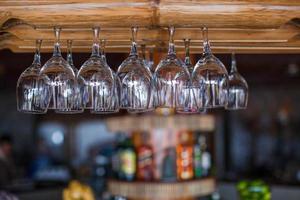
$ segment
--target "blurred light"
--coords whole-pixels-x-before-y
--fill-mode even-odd
[[[168,116],[176,114],[175,113],[175,109],[173,108],[156,108],[155,113],[159,115]]]
[[[61,145],[62,144],[64,140],[64,136],[62,132],[60,131],[56,131],[52,133],[51,139],[53,143],[53,144],[57,145]]]
[[[299,72],[299,66],[298,65],[294,63],[290,63],[288,66],[288,74],[291,76],[297,76]]]
[[[4,65],[1,65],[0,63],[0,76],[4,75],[5,73],[5,69]]]
[[[296,174],[296,177],[297,181],[300,181],[300,170],[298,170]]]

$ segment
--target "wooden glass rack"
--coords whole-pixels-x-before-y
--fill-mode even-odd
[[[49,52],[53,50],[53,26],[62,26],[62,32],[61,36],[63,46],[66,45],[65,39],[74,39],[74,52],[90,52],[92,37],[91,27],[99,25],[102,29],[100,37],[108,40],[107,47],[107,52],[128,52],[130,43],[130,27],[134,25],[140,27],[138,38],[139,44],[145,43],[148,48],[153,48],[159,51],[165,51],[168,40],[168,34],[165,28],[173,24],[176,28],[175,39],[178,52],[183,51],[183,38],[191,38],[191,53],[202,53],[202,44],[201,27],[205,26],[209,27],[209,36],[214,53],[227,53],[233,51],[240,53],[300,53],[300,0],[197,0],[193,1],[159,0],[132,0],[128,1],[116,0],[93,0],[89,1],[81,0],[22,0],[14,1],[0,0],[0,49],[8,48],[15,52],[33,52],[35,39],[44,39],[42,51]]]

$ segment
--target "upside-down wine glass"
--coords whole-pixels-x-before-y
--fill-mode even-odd
[[[72,49],[73,40],[67,40],[67,61],[68,63],[71,67],[75,74],[77,81],[75,95],[75,100],[73,110],[74,113],[81,113],[84,111],[83,106],[83,101],[82,103],[83,96],[85,93],[83,84],[83,80],[81,76],[78,76],[78,70],[75,66],[73,62]]]
[[[78,74],[83,78],[84,82],[84,86],[87,93],[84,98],[84,104],[86,109],[90,109],[91,113],[99,113],[103,114],[108,113],[113,113],[118,111],[119,106],[115,104],[114,99],[115,94],[116,80],[113,72],[100,55],[99,48],[99,33],[100,27],[94,27],[93,30],[94,36],[92,48],[92,53],[90,57],[81,67]]]
[[[146,57],[146,44],[142,44],[141,47],[142,57],[144,64],[149,70],[151,73],[152,77],[152,81],[155,81],[153,79],[153,75],[154,69],[153,71],[154,66],[153,55],[153,49],[150,49],[149,54],[149,61]],[[151,111],[155,109],[156,105],[156,99],[157,99],[155,95],[156,95],[156,91],[154,86],[154,82],[153,83],[152,91],[150,99],[150,105],[151,105],[148,110],[149,111]]]
[[[224,107],[227,101],[228,81],[228,74],[226,69],[223,63],[217,58],[212,54],[208,38],[208,30],[205,26],[202,31],[203,35],[203,54],[201,59],[197,63],[194,68],[192,75],[192,86],[195,97],[197,104],[198,109],[209,108]]]
[[[236,54],[232,53],[231,71],[230,71],[229,75],[229,79],[228,98],[226,108],[227,109],[232,110],[245,109],[247,108],[248,96],[248,85],[246,81],[240,74],[237,69],[235,55]]]
[[[195,97],[193,93],[192,86],[190,85],[187,87],[182,89],[185,91],[183,91],[186,99],[189,99],[189,101],[183,109],[177,111],[178,113],[187,114],[193,114],[198,113],[198,109],[196,104]],[[193,71],[194,66],[192,65],[190,57],[190,39],[183,39],[184,44],[185,48],[185,57],[184,62],[190,74],[190,76]],[[190,97],[189,98],[185,95],[190,95]]]
[[[50,99],[51,93],[49,85],[49,78],[44,75],[40,75],[41,66],[40,55],[40,49],[42,40],[36,40],[36,49],[33,62],[30,67],[27,68],[20,76],[18,80],[16,89],[17,99],[17,110],[21,112],[28,113],[39,114],[43,114],[47,112],[48,107]]]
[[[152,101],[153,85],[152,75],[149,69],[145,65],[142,59],[139,58],[137,49],[137,45],[136,40],[138,27],[132,27],[131,32],[132,30],[132,41],[131,50],[128,58],[124,60],[118,69],[117,73],[120,79],[121,83],[121,108],[126,109],[131,113],[137,113],[142,112],[149,111],[154,109],[154,102]]]
[[[111,69],[111,70],[113,74],[114,81],[113,92],[111,100],[110,108],[105,111],[107,112],[103,112],[102,109],[97,109],[97,108],[91,111],[92,112],[97,114],[97,113],[101,114],[105,113],[107,114],[111,113],[115,113],[119,111],[120,105],[120,100],[119,102],[120,96],[120,81],[118,77],[108,64],[107,62],[105,50],[106,43],[106,39],[101,39],[100,46],[101,44],[101,57],[104,63],[107,68]]]
[[[175,30],[174,27],[169,27],[169,47],[167,56],[162,60],[161,60],[156,69],[154,75],[157,93],[157,103],[158,107],[163,108],[174,108],[178,111],[184,110],[189,102],[190,98],[189,91],[184,90],[184,88],[188,88],[190,85],[190,76],[188,70],[186,66],[182,60],[176,56],[174,40],[174,34]]]
[[[50,102],[49,109],[55,109],[55,112],[62,113],[74,113],[78,112],[76,103],[76,88],[77,82],[75,74],[73,70],[66,60],[62,57],[60,47],[60,34],[61,28],[55,26],[54,30],[55,36],[55,41],[53,55],[44,65],[41,70],[41,75],[47,75],[50,80],[50,84],[52,95]]]
[[[119,111],[119,96],[118,92],[119,88],[119,83],[118,79],[115,74],[107,64],[105,55],[104,50],[105,46],[105,42],[102,42],[102,50],[100,56],[99,47],[99,35],[100,27],[94,27],[93,29],[94,37],[92,49],[92,54],[90,58],[83,64],[79,72],[79,74],[83,77],[85,85],[85,89],[87,92],[85,103],[87,109],[90,109],[90,112],[96,114],[105,114],[114,113]]]

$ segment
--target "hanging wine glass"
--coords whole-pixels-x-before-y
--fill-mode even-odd
[[[71,67],[66,60],[62,57],[61,53],[59,39],[60,41],[60,33],[61,29],[55,26],[54,31],[56,40],[55,40],[53,56],[45,63],[41,70],[41,75],[47,75],[50,80],[50,84],[52,92],[52,97],[50,102],[49,109],[55,109],[56,112],[61,113],[74,113],[74,109],[75,104],[76,100],[76,88],[77,82],[75,74]],[[75,112],[77,112],[76,108]]]
[[[185,97],[184,98],[189,100],[185,107],[183,109],[177,110],[178,113],[189,114],[198,113],[198,109],[196,104],[195,97],[193,93],[192,86],[190,85],[187,87],[183,87],[183,95],[185,95]],[[190,39],[184,39],[185,51],[185,57],[184,62],[190,74],[194,71],[193,70],[194,66],[191,64],[190,53]],[[187,96],[188,94],[189,96],[189,97]]]
[[[103,109],[97,109],[99,108],[99,106],[97,106],[90,112],[98,114],[97,113],[101,114],[102,113],[107,113],[107,114],[111,113],[115,113],[119,111],[120,105],[119,99],[120,97],[120,81],[118,77],[114,71],[112,70],[111,70],[113,75],[114,82],[113,89],[113,93],[111,99],[111,103],[109,109],[105,109],[107,110],[104,112],[103,111]],[[108,65],[105,52],[106,41],[105,39],[101,39],[101,44],[100,42],[101,48],[101,58],[107,68],[111,69],[111,67]],[[102,102],[100,101],[94,101],[97,102]]]
[[[152,75],[150,71],[144,64],[143,60],[139,58],[137,48],[136,38],[137,34],[137,27],[132,27],[132,44],[130,53],[129,58],[125,59],[119,67],[117,73],[120,79],[121,83],[121,107],[128,110],[128,112],[135,113],[148,111],[154,109],[153,101],[150,99],[153,97],[152,92],[153,88],[153,84]]]
[[[204,50],[202,58],[198,61],[194,68],[192,75],[192,86],[195,97],[197,103],[198,109],[208,108],[225,107],[227,99],[228,81],[228,74],[226,69],[222,62],[212,54],[209,43],[208,38],[208,31],[205,26],[203,29],[203,46]]]
[[[49,81],[50,81],[48,77],[44,75],[40,75],[41,66],[40,55],[40,49],[42,41],[40,40],[36,40],[36,49],[33,62],[30,67],[27,68],[20,76],[18,80],[16,89],[17,99],[17,107],[18,111],[26,113],[41,114],[46,113],[49,105],[51,94],[50,86],[49,85]]]
[[[169,27],[169,46],[168,55],[162,60],[161,60],[156,69],[154,75],[157,92],[157,104],[159,107],[170,108],[176,108],[177,111],[184,110],[188,103],[190,99],[190,95],[185,93],[187,92],[183,89],[189,87],[190,83],[190,76],[187,68],[183,61],[176,56],[174,41],[173,39],[175,30],[174,27]]]
[[[229,75],[229,79],[228,98],[226,108],[227,109],[237,110],[238,109],[245,109],[247,108],[248,96],[248,85],[246,81],[239,73],[237,69],[235,55],[236,54],[232,53],[231,71],[230,71]]]
[[[72,109],[72,112],[75,113],[81,113],[84,111],[83,107],[82,96],[83,95],[85,91],[84,92],[83,80],[81,76],[78,76],[78,69],[74,66],[72,52],[72,45],[73,41],[71,40],[67,40],[67,61],[68,63],[71,67],[75,74],[77,81],[76,83],[74,105]]]
[[[78,73],[82,77],[84,81],[84,86],[87,94],[83,97],[84,101],[85,108],[90,109],[92,113],[110,113],[117,112],[119,106],[114,104],[114,99],[116,83],[116,80],[113,72],[103,59],[101,58],[99,50],[99,27],[93,27],[94,36],[91,57],[83,64]]]
[[[149,53],[150,59],[149,61],[146,57],[146,45],[144,44],[141,45],[142,57],[143,61],[145,66],[148,68],[152,75],[153,70],[154,72],[153,67],[154,64],[153,59],[153,48]],[[148,110],[146,111],[150,111],[154,110],[156,106],[155,107],[156,103],[155,101],[157,98],[155,96],[156,92],[154,86],[153,88],[152,86],[152,90],[150,100],[150,105]],[[153,83],[152,84],[153,86],[155,85],[154,82],[153,77],[152,79]]]

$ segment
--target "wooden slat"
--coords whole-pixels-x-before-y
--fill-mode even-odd
[[[209,29],[209,39],[214,42],[263,42],[285,42],[299,33],[300,29],[290,25],[279,29],[231,29],[219,28]],[[54,40],[53,28],[35,28],[26,24],[18,24],[10,27],[3,28],[0,32],[8,32],[20,39],[25,40],[34,40],[38,38],[45,40]],[[108,40],[123,41],[131,39],[131,33],[129,28],[103,28],[100,32],[100,37]],[[62,30],[61,39],[88,40],[92,40],[92,33],[91,28],[67,28]],[[168,34],[167,29],[152,29],[140,28],[138,34],[138,38],[142,40],[157,41],[168,41]],[[202,38],[201,28],[176,28],[175,40],[179,40],[185,38],[189,38],[194,41],[203,39]]]
[[[208,195],[213,193],[216,188],[216,184],[214,178],[204,178],[206,179],[195,180],[180,182],[171,183],[153,182],[129,182],[113,180],[108,180],[108,189],[111,194],[115,195],[119,195],[127,198],[140,199],[180,199],[192,197],[199,197]]]
[[[229,53],[233,51],[240,53],[295,53],[300,52],[300,39],[297,34],[292,41],[284,42],[281,41],[277,42],[271,42],[249,41],[245,41],[227,42],[221,41],[211,42],[211,46],[214,53]],[[33,52],[35,47],[35,42],[32,40],[22,40],[8,33],[0,36],[0,48],[7,48],[12,50],[15,52]],[[120,40],[116,41],[112,40],[108,40],[106,50],[108,52],[121,52],[128,53],[130,49],[130,40]],[[75,40],[73,43],[73,52],[90,52],[91,48],[92,40]],[[146,44],[148,49],[153,48],[158,51],[165,52],[167,51],[167,42],[157,43],[158,42],[146,41],[138,40],[139,44],[144,43]],[[192,53],[202,53],[202,40],[194,41],[192,39],[190,48]],[[53,52],[53,40],[44,40],[42,46],[42,52]],[[184,52],[184,45],[182,40],[175,40],[176,47],[176,51],[180,53]],[[61,45],[64,52],[66,48],[66,40],[62,40]]]
[[[149,26],[153,25],[153,10],[150,2],[146,1],[136,2],[110,1],[101,1],[97,3],[88,3],[84,2],[78,3],[69,3],[69,2],[57,4],[39,4],[31,5],[21,4],[5,6],[0,4],[0,12],[6,12],[10,13],[10,17],[20,19],[27,23],[40,27],[52,27],[58,25],[68,27],[90,27],[96,25],[111,27],[129,27],[133,25],[144,26]]]
[[[181,116],[183,115],[167,116],[150,115],[146,116],[135,116],[121,117],[117,117],[107,118],[106,122],[108,129],[112,132],[122,132],[126,133],[136,131],[149,131],[153,129],[153,127],[164,129],[170,128],[178,130],[184,130],[188,129],[194,131],[205,131],[207,132],[214,131],[216,125],[215,118],[211,115],[193,115]]]
[[[159,6],[159,24],[162,25],[171,25],[169,24],[192,26],[201,26],[205,25],[209,27],[226,27],[233,28],[231,27],[242,28],[278,28],[289,20],[300,16],[300,1],[289,4],[289,1],[254,1],[256,0],[248,1],[230,1],[232,0],[214,1],[207,0],[201,1],[191,1],[187,2],[167,0],[161,0]]]
[[[300,6],[299,2],[279,1],[264,1],[264,4],[260,1],[229,1],[231,0],[223,1],[171,1],[164,0],[160,1],[135,1],[127,2],[121,1],[95,1],[91,3],[87,3],[84,1],[63,1],[57,4],[57,1],[37,4],[36,0],[31,4],[25,1],[16,4],[0,2],[0,12],[9,12],[11,18],[17,18],[36,26],[52,26],[56,25],[69,26],[91,26],[95,24],[111,27],[129,27],[133,24],[141,26],[166,26],[171,25],[195,27],[206,25],[210,27],[249,28],[278,28],[283,24],[294,18],[299,18],[300,14]]]

